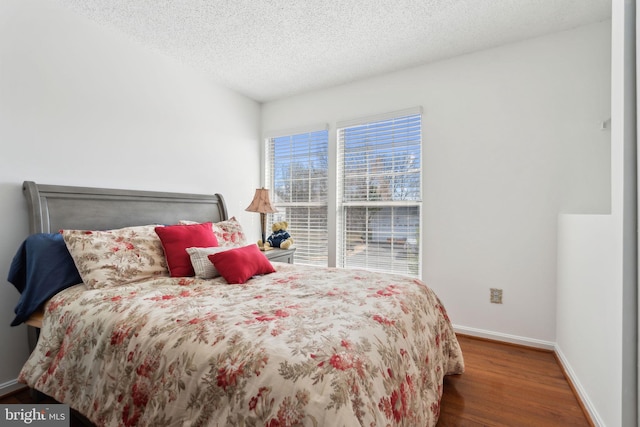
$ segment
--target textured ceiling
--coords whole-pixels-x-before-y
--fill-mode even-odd
[[[268,101],[315,89],[324,88],[429,62],[607,19],[611,18],[611,0],[226,0],[57,0],[62,4],[97,22],[116,28],[144,44],[207,72],[217,81],[258,101]]]

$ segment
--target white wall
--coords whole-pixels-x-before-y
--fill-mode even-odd
[[[5,284],[0,290],[0,392],[10,388],[28,354],[25,326],[9,328],[19,293],[4,279],[15,251],[28,232],[25,201],[20,190],[23,180],[33,180],[39,183],[204,193],[220,192],[225,196],[230,214],[237,216],[258,239],[258,219],[244,211],[259,183],[259,104],[213,83],[202,75],[166,57],[142,47],[124,36],[71,13],[52,2],[43,0],[1,0],[0,6],[0,217],[4,225],[0,230],[0,276]]]
[[[610,117],[610,21],[476,53],[330,89],[267,103],[263,106],[262,129],[266,132],[325,122],[334,130],[336,121],[398,110],[420,105],[424,108],[424,241],[423,278],[440,296],[459,330],[504,339],[551,347],[555,341],[556,309],[556,260],[557,216],[559,212],[606,213],[610,212],[610,132],[600,130],[601,122]],[[491,286],[504,289],[504,305],[489,304]],[[335,154],[335,135],[331,132],[331,147]]]
[[[636,102],[635,1],[612,1],[611,109],[612,113],[611,144],[611,211],[609,215],[560,215],[559,220],[558,259],[557,350],[594,420],[598,426],[627,426],[638,425],[637,387],[638,371],[637,332],[637,229]]]
[[[621,336],[622,330],[620,321],[621,305],[620,270],[616,268],[619,257],[619,248],[616,236],[615,219],[613,215],[578,215],[572,214],[559,216],[558,257],[558,292],[556,350],[593,420],[599,426],[621,426]]]

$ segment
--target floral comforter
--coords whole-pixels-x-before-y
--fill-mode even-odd
[[[463,357],[446,313],[435,294],[418,280],[397,276],[356,270],[311,268],[274,262],[275,273],[251,279],[246,285],[227,285],[222,279],[162,278],[134,285],[90,290],[81,284],[62,291],[47,304],[39,343],[20,373],[19,380],[74,408],[97,425],[114,426],[389,426],[435,426],[439,413],[443,375],[463,373]]]

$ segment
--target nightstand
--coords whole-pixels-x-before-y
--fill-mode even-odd
[[[295,248],[283,249],[275,248],[270,250],[263,252],[267,258],[271,261],[278,262],[282,262],[292,264],[294,263],[294,256]]]

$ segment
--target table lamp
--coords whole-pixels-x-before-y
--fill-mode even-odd
[[[261,227],[262,245],[261,250],[265,250],[265,246],[266,236],[265,232],[266,226],[266,213],[276,213],[277,211],[272,205],[270,199],[269,190],[264,188],[260,188],[255,190],[254,198],[250,204],[244,211],[260,213],[261,219]]]

